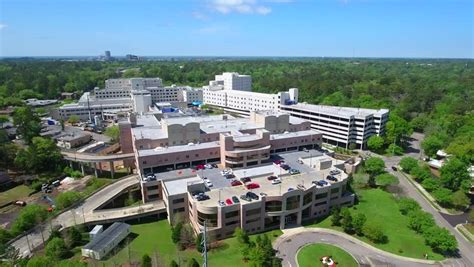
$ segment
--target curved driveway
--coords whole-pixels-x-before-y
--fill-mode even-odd
[[[349,252],[358,262],[360,266],[409,266],[413,267],[438,266],[467,266],[461,264],[457,261],[450,260],[446,260],[440,263],[428,260],[414,259],[400,256],[386,252],[371,246],[349,235],[328,229],[316,228],[305,228],[301,227],[283,231],[286,232],[274,242],[273,247],[278,251],[277,256],[283,259],[283,267],[297,267],[296,256],[299,249],[305,245],[313,243],[323,243],[335,245]]]

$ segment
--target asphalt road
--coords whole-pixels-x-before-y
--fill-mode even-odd
[[[409,266],[413,267],[438,266],[444,266],[438,263],[425,263],[412,260],[408,258],[399,257],[373,248],[362,245],[359,241],[352,240],[352,238],[347,238],[342,234],[327,232],[327,230],[321,231],[314,229],[305,229],[301,232],[300,233],[297,228],[294,234],[284,235],[275,241],[274,248],[278,251],[277,256],[283,259],[283,267],[294,267],[298,266],[296,260],[298,250],[305,245],[315,243],[322,243],[335,245],[345,250],[351,254],[361,266]]]

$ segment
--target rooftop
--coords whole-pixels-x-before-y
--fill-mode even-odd
[[[218,148],[220,147],[218,142],[216,141],[212,141],[214,142],[208,142],[196,144],[191,144],[176,146],[162,147],[158,147],[151,149],[143,149],[137,150],[138,155],[139,157],[144,156],[148,156],[164,154],[178,152],[200,149],[213,148]]]
[[[389,112],[389,109],[369,109],[361,108],[343,107],[333,106],[319,105],[303,103],[299,103],[292,105],[282,105],[282,107],[286,107],[290,108],[295,107],[315,112],[324,113],[329,115],[352,116],[362,116],[377,115],[381,115]]]
[[[96,251],[100,251],[103,248],[109,246],[109,244],[114,242],[119,235],[130,228],[130,225],[120,222],[115,222],[109,227],[90,242],[84,246],[84,250],[85,249]]]
[[[180,179],[168,181],[164,181],[164,185],[168,193],[168,195],[173,195],[182,194],[187,192],[187,185],[191,183],[202,182],[202,179],[201,179],[197,177],[189,177],[191,178]]]

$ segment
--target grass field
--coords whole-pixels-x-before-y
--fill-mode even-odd
[[[470,224],[466,224],[464,225],[467,230],[472,234],[474,235],[474,223],[468,223]]]
[[[28,187],[29,186],[23,185],[19,185],[11,189],[1,192],[0,193],[0,205],[3,205],[9,202],[17,200],[28,196],[33,190]]]
[[[174,260],[182,266],[186,266],[189,259],[194,257],[202,264],[202,259],[201,254],[194,249],[179,251],[176,246],[171,240],[171,227],[165,219],[160,221],[141,224],[132,225],[131,232],[136,236],[129,244],[129,249],[125,246],[116,251],[109,259],[103,261],[98,265],[112,266],[122,264],[129,262],[139,262],[143,254],[147,253],[154,259],[156,254],[159,259],[165,266],[169,266],[170,262]],[[211,249],[208,255],[209,266],[248,266],[242,260],[241,254],[235,238],[230,238],[219,242],[219,248]],[[267,233],[271,240],[275,239],[283,233],[278,230]]]
[[[332,245],[324,244],[312,244],[304,247],[300,250],[297,256],[297,260],[300,267],[316,267],[322,266],[320,258],[324,256],[331,256],[338,266],[349,267],[357,267],[358,264],[354,258],[348,253],[342,249],[338,247]]]
[[[424,238],[412,230],[408,228],[408,218],[399,212],[397,201],[391,194],[379,189],[369,189],[367,190],[358,190],[357,194],[360,200],[358,204],[350,209],[352,214],[361,213],[366,215],[368,223],[373,223],[382,226],[385,234],[388,238],[388,242],[384,244],[376,244],[363,237],[354,236],[380,249],[396,254],[408,257],[424,259],[424,253],[428,253],[430,260],[441,260],[445,258],[440,254],[433,252],[431,248],[425,244]],[[335,229],[341,231],[340,227],[331,226],[331,216],[319,222],[308,225],[306,227],[318,227]]]

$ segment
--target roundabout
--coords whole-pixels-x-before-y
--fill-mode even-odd
[[[311,267],[315,266],[334,267],[338,266],[353,267],[357,267],[358,265],[357,261],[347,252],[340,248],[336,246],[322,243],[312,243],[314,244],[309,244],[302,247],[298,250],[297,259],[298,265],[301,267]]]

